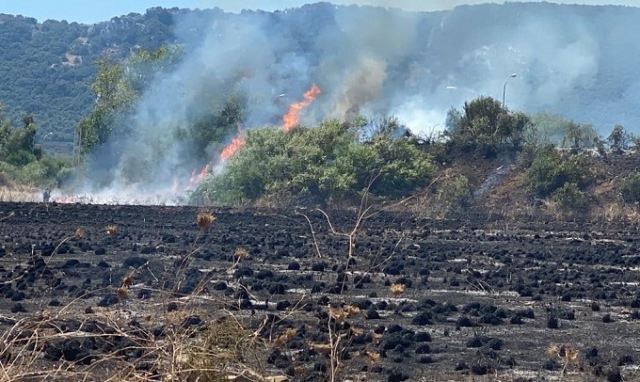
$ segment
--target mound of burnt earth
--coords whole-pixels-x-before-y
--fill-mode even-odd
[[[326,380],[328,375],[373,381],[489,379],[497,375],[504,380],[539,380],[559,377],[566,363],[565,380],[637,379],[638,350],[634,340],[640,315],[638,232],[635,225],[521,222],[495,229],[499,224],[478,213],[461,220],[435,221],[417,219],[407,214],[378,212],[365,217],[356,231],[357,216],[347,211],[286,210],[274,211],[211,209],[215,219],[208,228],[198,226],[196,217],[200,210],[189,207],[160,207],[17,204],[0,204],[0,323],[4,340],[0,355],[12,376],[40,378],[58,373],[69,380],[104,380],[118,371],[124,379],[159,378],[169,372],[188,381],[194,370],[209,370],[230,375],[251,374],[255,379]]]

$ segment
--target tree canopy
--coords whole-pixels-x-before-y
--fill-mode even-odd
[[[386,123],[373,127],[360,119],[353,123],[342,123],[336,120],[327,120],[314,127],[298,126],[288,132],[267,127],[246,132],[245,144],[228,162],[223,172],[202,183],[192,196],[210,203],[233,204],[277,196],[282,199],[299,197],[321,203],[331,200],[337,201],[357,197],[365,190],[382,197],[396,197],[409,194],[430,181],[435,171],[431,156],[414,144],[408,138],[398,135],[396,130]],[[397,126],[396,121],[390,119],[391,126]]]
[[[462,110],[452,109],[448,113],[446,122],[447,128],[446,135],[457,149],[464,151],[479,150],[490,156],[495,156],[500,150],[517,150],[521,148],[525,140],[527,131],[531,128],[532,124],[528,115],[522,112],[512,112],[503,108],[500,102],[490,97],[481,97],[464,103]]]

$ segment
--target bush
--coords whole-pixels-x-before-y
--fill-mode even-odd
[[[506,150],[519,150],[524,142],[526,134],[531,126],[531,119],[525,114],[520,112],[512,113],[502,107],[500,102],[490,97],[481,97],[470,102],[464,104],[462,111],[453,109],[449,111],[446,122],[447,128],[446,133],[453,145],[463,151],[476,150],[487,156],[495,156],[498,152]]]
[[[554,146],[548,146],[539,151],[536,155],[531,166],[527,171],[529,186],[532,191],[537,195],[544,198],[550,196],[557,190],[563,187],[568,183],[574,184],[578,189],[582,189],[587,183],[587,168],[579,156],[564,156],[560,154]]]
[[[577,149],[593,147],[597,134],[593,126],[589,125],[579,124],[555,114],[545,112],[541,112],[531,116],[531,119],[533,128],[528,130],[526,134],[526,140],[528,143],[538,147],[554,144],[560,147]]]
[[[358,196],[365,189],[378,196],[395,197],[407,194],[428,183],[432,176],[434,167],[431,157],[403,137],[396,137],[393,131],[388,131],[386,126],[368,132],[363,124],[342,124],[337,121],[326,121],[313,128],[297,127],[287,132],[267,128],[248,131],[243,148],[228,161],[224,172],[202,183],[193,195],[196,199],[222,204],[237,204],[243,201],[254,201],[263,197],[276,196],[280,199],[287,195],[297,195],[308,201],[344,200]],[[363,138],[365,132],[369,133],[367,139]]]
[[[615,153],[619,154],[628,149],[631,142],[631,137],[629,133],[627,133],[621,125],[615,125],[607,140],[612,151]]]
[[[636,172],[628,177],[623,183],[621,189],[621,195],[623,199],[626,203],[635,203],[640,202],[640,172]]]
[[[564,185],[553,193],[553,200],[560,205],[563,209],[570,209],[579,210],[585,208],[587,204],[586,196],[580,189],[577,184],[573,183],[565,183]]]
[[[470,184],[468,178],[462,174],[451,178],[447,178],[439,185],[436,198],[438,210],[440,210],[445,214],[461,210],[468,206],[473,196]]]
[[[10,179],[19,184],[35,186],[40,186],[47,187],[56,186],[66,179],[70,179],[74,171],[71,166],[71,162],[63,158],[45,156],[41,161],[32,161],[24,165],[19,166],[4,162],[0,162],[0,172],[4,172]]]

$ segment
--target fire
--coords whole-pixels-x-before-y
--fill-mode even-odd
[[[237,152],[245,143],[242,126],[238,124],[237,129],[237,137],[233,138],[230,144],[225,147],[220,155],[220,159],[223,161],[227,160]]]
[[[302,95],[305,100],[291,104],[288,112],[283,118],[284,125],[283,125],[282,130],[286,132],[290,131],[294,126],[298,124],[300,111],[309,106],[317,97],[321,92],[320,88],[317,85],[313,84],[309,90]],[[232,157],[245,143],[245,139],[240,126],[238,126],[238,135],[232,140],[230,144],[225,147],[220,155],[220,160],[225,161]]]
[[[290,108],[286,115],[282,118],[284,123],[282,129],[286,132],[290,131],[293,127],[297,125],[299,121],[299,112],[310,105],[316,98],[321,92],[320,88],[317,85],[313,84],[311,88],[303,94],[304,100],[299,102],[296,102],[290,105]]]
[[[210,165],[208,163],[200,172],[198,175],[198,179],[199,181],[205,178],[208,173],[209,173],[209,169]]]
[[[245,141],[245,139],[241,136],[239,136],[235,138],[234,137],[231,143],[225,147],[220,155],[220,159],[224,161],[228,160],[231,156],[232,156],[244,145]]]
[[[185,190],[186,191],[188,191],[195,187],[196,185],[206,177],[209,172],[210,165],[208,164],[199,172],[195,171],[197,170],[192,171],[190,178],[189,183]]]

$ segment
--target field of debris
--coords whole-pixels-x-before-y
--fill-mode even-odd
[[[465,381],[469,380],[530,381],[639,381],[640,347],[637,340],[640,317],[639,226],[630,223],[544,222],[506,222],[501,216],[473,214],[458,220],[424,220],[402,213],[371,210],[358,215],[358,211],[201,209],[190,207],[110,206],[72,204],[0,203],[0,309],[2,381],[98,381],[195,380],[316,381]]]

